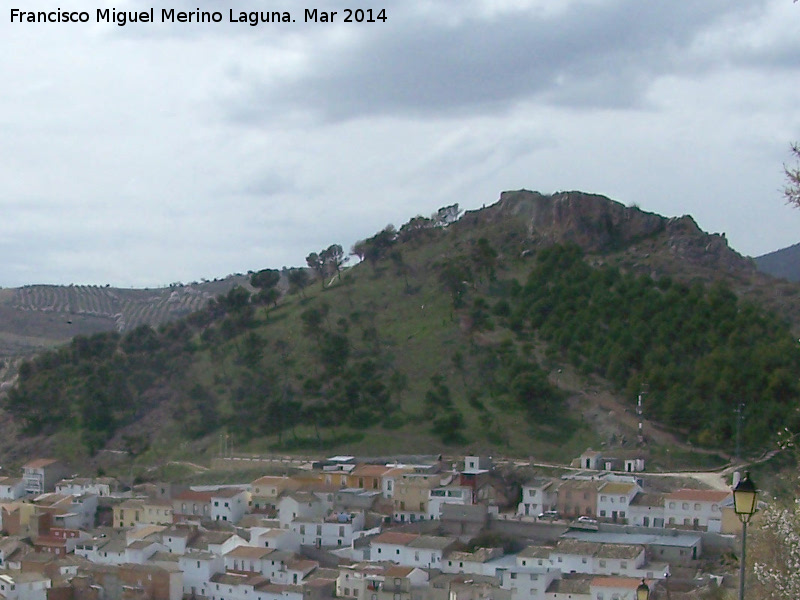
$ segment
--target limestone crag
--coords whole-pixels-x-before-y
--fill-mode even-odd
[[[530,238],[539,244],[575,243],[588,253],[605,253],[624,250],[645,239],[659,240],[674,257],[702,266],[729,271],[754,269],[753,263],[730,248],[724,235],[704,233],[690,216],[668,218],[614,201],[604,196],[579,192],[562,192],[550,195],[524,190],[503,192],[497,205],[496,218],[521,218],[525,220]]]

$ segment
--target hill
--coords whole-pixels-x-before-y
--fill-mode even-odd
[[[174,284],[166,288],[146,289],[128,289],[91,285],[31,285],[20,288],[0,288],[0,360],[7,361],[65,343],[77,335],[87,335],[107,331],[127,332],[141,325],[156,326],[187,315],[203,308],[209,300],[246,281],[246,276],[230,276],[220,280],[189,284]]]
[[[755,258],[754,260],[759,270],[776,278],[782,278],[794,282],[800,282],[800,244],[796,244],[789,247],[778,250]]]
[[[187,317],[163,326],[76,337],[69,345],[44,353],[20,366],[19,382],[6,398],[1,454],[10,459],[32,444],[80,461],[108,448],[127,451],[143,461],[183,454],[194,457],[217,450],[222,435],[242,451],[343,451],[366,454],[469,451],[563,459],[591,446],[644,454],[663,463],[671,439],[710,449],[732,450],[737,425],[734,410],[744,403],[741,440],[748,452],[762,451],[780,428],[797,424],[799,350],[796,343],[797,286],[782,284],[790,293],[775,294],[775,281],[757,272],[752,262],[729,248],[724,236],[705,234],[690,217],[665,218],[594,195],[572,192],[550,196],[521,191],[504,193],[495,205],[458,217],[457,207],[445,207],[432,219],[416,216],[398,230],[389,227],[353,247],[361,262],[346,270],[336,246],[308,256],[319,277],[309,285],[288,272],[289,289],[280,297],[238,286]],[[629,414],[640,391],[647,390],[645,447],[637,447],[636,422]]]

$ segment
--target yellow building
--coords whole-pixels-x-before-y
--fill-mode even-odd
[[[293,491],[301,488],[302,482],[286,476],[264,476],[255,480],[251,484],[251,495],[250,504],[251,510],[256,511],[275,508],[277,501],[281,494],[287,491]]]
[[[431,474],[405,473],[395,481],[395,487],[393,495],[393,516],[395,521],[403,522],[428,519],[428,503],[431,489],[439,487],[442,478],[440,474]]]

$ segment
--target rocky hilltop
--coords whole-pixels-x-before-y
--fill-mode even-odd
[[[530,238],[545,244],[570,242],[576,244],[588,253],[606,253],[624,250],[640,242],[659,237],[664,238],[666,248],[674,258],[730,272],[753,273],[756,268],[751,261],[730,248],[724,235],[703,232],[691,216],[669,218],[642,210],[635,206],[626,206],[605,196],[574,191],[547,195],[526,190],[503,192],[495,209],[499,218],[521,217],[526,220]]]

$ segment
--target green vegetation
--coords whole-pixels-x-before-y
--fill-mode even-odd
[[[746,403],[742,445],[752,450],[765,447],[775,430],[794,423],[800,352],[786,325],[774,316],[740,300],[723,285],[685,284],[677,279],[637,276],[609,266],[591,267],[577,246],[534,247],[522,219],[481,219],[473,214],[458,220],[458,205],[441,209],[432,219],[416,216],[398,230],[391,226],[356,244],[352,251],[364,262],[344,272],[342,248],[335,244],[306,258],[310,269],[285,272],[288,292],[279,294],[280,272],[266,269],[250,275],[250,289],[237,286],[185,319],[156,329],[144,325],[124,335],[112,333],[76,337],[70,344],[25,362],[5,407],[30,433],[71,434],[91,455],[112,441],[145,458],[170,439],[175,446],[207,440],[207,450],[222,433],[241,450],[347,450],[376,453],[469,450],[547,457],[578,453],[597,440],[549,375],[569,363],[585,377],[607,379],[632,404],[643,383],[649,385],[648,412],[696,444],[731,449],[735,435],[735,407]],[[310,271],[322,285],[311,285]]]
[[[742,302],[724,285],[718,282],[706,289],[701,284],[686,285],[665,277],[657,281],[645,276],[624,275],[612,267],[591,268],[586,264],[578,247],[555,247],[542,251],[524,289],[514,318],[548,343],[548,353],[564,358],[587,374],[596,372],[633,398],[645,382],[649,388],[648,411],[657,419],[686,433],[690,440],[704,446],[730,448],[735,437],[737,404],[744,403],[741,438],[744,447],[761,448],[780,428],[797,424],[798,373],[800,369],[800,347],[786,324],[752,304]]]

